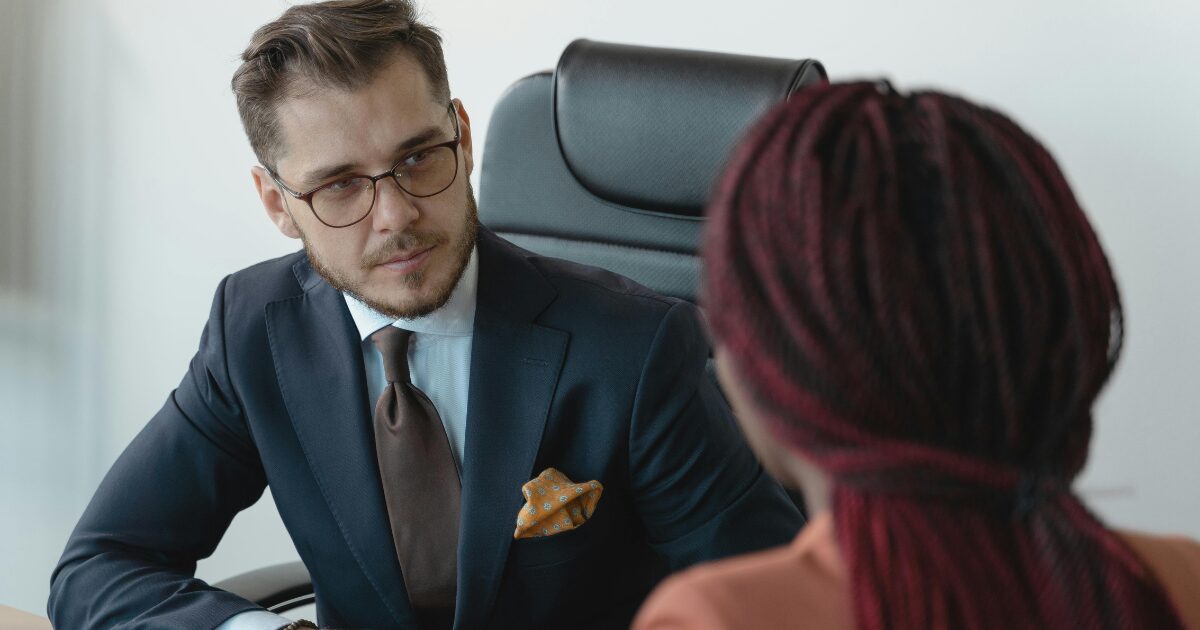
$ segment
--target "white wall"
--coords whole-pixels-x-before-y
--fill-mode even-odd
[[[22,12],[25,26],[0,26],[0,36],[26,33],[23,56],[3,47],[5,67],[24,69],[2,85],[5,96],[28,92],[32,107],[0,110],[32,134],[5,134],[7,155],[28,155],[38,227],[38,307],[16,306],[0,292],[0,381],[0,524],[0,602],[36,611],[44,607],[49,570],[103,471],[177,384],[196,345],[216,283],[231,271],[296,248],[266,221],[246,174],[254,159],[241,132],[228,82],[251,31],[287,7],[282,0],[229,0],[195,3],[148,0],[0,0],[0,9]],[[1199,265],[1200,214],[1192,183],[1200,166],[1200,89],[1192,67],[1200,55],[1200,4],[1193,2],[1054,2],[1023,0],[1006,3],[862,0],[824,3],[523,0],[500,3],[424,0],[425,14],[445,35],[452,90],[467,103],[478,138],[484,138],[491,108],[507,85],[526,74],[553,66],[561,49],[575,37],[776,56],[820,58],[836,79],[887,75],[902,89],[928,85],[962,93],[1005,110],[1043,139],[1060,160],[1110,252],[1121,281],[1129,321],[1128,352],[1099,409],[1093,460],[1080,485],[1100,513],[1119,525],[1200,534],[1198,398],[1190,367],[1200,348],[1200,286],[1192,278]],[[200,565],[201,577],[215,578],[291,557],[290,545],[268,500],[239,517],[216,556]],[[23,210],[0,201],[5,214]]]

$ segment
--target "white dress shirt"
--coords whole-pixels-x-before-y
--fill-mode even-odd
[[[466,267],[448,302],[439,309],[424,317],[394,320],[375,311],[350,295],[342,294],[359,333],[372,414],[376,401],[386,386],[381,354],[368,337],[384,326],[391,325],[414,332],[409,341],[408,359],[412,383],[429,397],[438,412],[446,432],[460,475],[465,447],[468,399],[470,382],[470,366],[478,281],[477,251],[473,251]],[[260,609],[234,615],[218,626],[217,630],[276,630],[290,623],[288,619]]]

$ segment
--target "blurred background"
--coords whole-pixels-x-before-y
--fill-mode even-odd
[[[0,0],[0,604],[44,612],[50,574],[71,529],[108,466],[175,388],[196,348],[214,289],[225,274],[298,248],[267,221],[248,177],[254,159],[242,131],[228,83],[251,32],[289,6],[282,0],[167,2],[159,0]],[[526,74],[553,67],[562,49],[575,38],[822,60],[834,80],[887,76],[902,90],[936,86],[1003,109],[1044,141],[1060,161],[1108,249],[1123,290],[1129,325],[1125,355],[1098,408],[1092,459],[1077,487],[1112,525],[1200,536],[1200,387],[1193,364],[1200,351],[1200,203],[1195,182],[1200,176],[1200,87],[1193,67],[1200,58],[1200,2],[1131,0],[978,2],[855,0],[821,3],[771,1],[516,0],[500,3],[422,0],[423,14],[444,36],[452,90],[468,107],[481,153],[492,106],[508,85]],[[199,576],[212,580],[295,556],[269,496],[237,518],[217,553],[199,566]]]

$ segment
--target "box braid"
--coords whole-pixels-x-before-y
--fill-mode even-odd
[[[1122,310],[1116,285],[1102,248],[1057,165],[1044,148],[1007,117],[958,98],[929,91],[902,96],[883,84],[859,83],[808,88],[762,120],[735,154],[712,205],[704,246],[704,294],[714,335],[728,351],[772,433],[822,468],[833,478],[832,509],[839,545],[849,565],[857,626],[864,629],[1107,628],[1179,628],[1182,624],[1164,592],[1139,558],[1085,507],[1069,486],[1085,463],[1092,428],[1091,405],[1114,367],[1122,341]]]

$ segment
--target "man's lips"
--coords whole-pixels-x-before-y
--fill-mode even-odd
[[[411,271],[421,264],[427,258],[429,253],[434,247],[430,247],[414,252],[402,253],[394,256],[385,262],[379,265],[395,271]]]
[[[411,260],[419,256],[432,249],[432,246],[427,248],[413,252],[399,254],[383,263],[384,264],[400,263]]]

